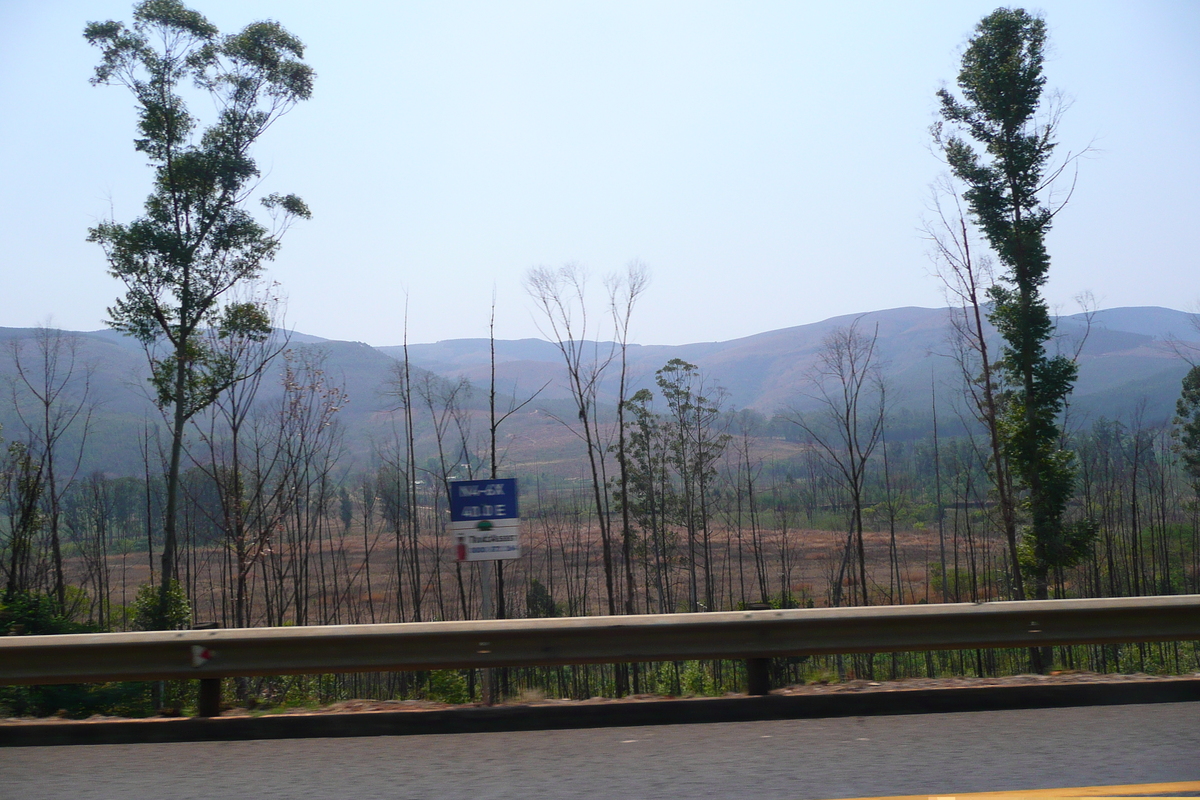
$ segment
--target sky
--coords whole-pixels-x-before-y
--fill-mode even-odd
[[[385,345],[418,342],[487,336],[493,300],[497,338],[539,337],[544,327],[523,285],[530,267],[577,264],[589,274],[590,333],[605,335],[604,277],[640,260],[652,277],[631,318],[631,340],[645,345],[722,341],[854,313],[898,307],[946,305],[922,229],[932,186],[944,169],[929,145],[938,88],[954,83],[965,41],[996,1],[828,2],[458,2],[259,0],[194,0],[192,5],[226,33],[258,19],[276,19],[304,42],[317,78],[313,98],[276,122],[253,151],[263,172],[261,192],[299,193],[314,217],[291,228],[267,274],[287,295],[287,326],[306,334]],[[1072,195],[1047,240],[1052,262],[1046,295],[1054,311],[1074,313],[1078,295],[1090,293],[1100,308],[1154,304],[1194,312],[1200,305],[1200,2],[1046,0],[1035,7],[1050,27],[1047,84],[1070,100],[1057,135],[1061,154],[1079,154]],[[100,247],[86,242],[87,229],[103,219],[133,220],[149,190],[150,170],[133,148],[134,104],[123,88],[88,84],[99,54],[80,35],[88,20],[131,20],[132,3],[107,0],[0,0],[0,264],[0,326],[98,330],[123,286],[108,276]]]

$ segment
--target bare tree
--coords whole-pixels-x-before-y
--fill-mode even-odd
[[[47,517],[54,574],[53,593],[60,609],[65,609],[66,601],[60,529],[62,499],[77,475],[90,428],[93,405],[90,399],[93,365],[82,361],[80,338],[76,335],[42,325],[35,329],[32,355],[27,355],[24,341],[16,338],[9,343],[16,375],[12,389],[13,402],[43,469],[44,500],[48,512]]]
[[[578,418],[565,424],[584,442],[592,480],[593,496],[601,537],[609,615],[616,615],[617,609],[604,447],[598,418],[597,397],[600,380],[616,355],[612,346],[605,351],[600,342],[587,340],[589,329],[585,297],[586,272],[577,265],[569,264],[555,270],[539,267],[531,269],[526,276],[526,288],[541,312],[548,329],[542,331],[558,348],[563,358],[568,378],[568,385]]]
[[[430,469],[429,478],[440,485],[447,508],[451,505],[451,481],[462,475],[458,470],[461,463],[466,463],[466,478],[473,478],[473,465],[467,449],[470,435],[465,405],[470,399],[472,388],[467,379],[449,380],[424,371],[415,385],[415,389],[429,416],[437,449],[436,471]],[[438,592],[439,608],[442,608],[441,573],[441,560],[435,552],[433,580]],[[461,603],[465,615],[466,609],[465,593],[462,577],[461,562],[456,562],[456,575]],[[439,549],[441,526],[434,525],[435,551]],[[458,430],[457,442],[451,439],[451,423]]]
[[[488,407],[489,411],[488,448],[489,476],[493,479],[497,478],[501,457],[498,446],[498,432],[500,425],[535,399],[549,385],[549,381],[524,400],[517,401],[517,387],[515,382],[507,410],[502,413],[497,412],[496,350],[495,329],[495,293],[493,297],[489,322],[489,384]],[[494,568],[496,576],[497,618],[502,619],[507,618],[506,610],[504,580],[504,560],[496,560]],[[466,450],[467,436],[460,423],[460,435],[464,451]],[[480,562],[478,567],[481,571],[492,567],[486,562]],[[461,563],[457,567],[461,585]],[[465,415],[460,415],[459,419],[465,419]],[[464,597],[464,615],[466,614]]]
[[[885,410],[884,386],[878,349],[878,327],[868,336],[859,329],[860,317],[846,327],[836,329],[824,338],[811,378],[814,385],[812,398],[820,404],[820,411],[814,414],[792,414],[792,420],[809,438],[822,458],[840,479],[851,500],[851,516],[847,552],[852,540],[856,549],[862,605],[869,605],[870,601],[867,577],[863,528],[863,508],[868,462],[882,436]],[[835,606],[841,599],[840,573],[833,590]]]
[[[526,398],[518,401],[518,388],[515,381],[507,409],[502,413],[498,412],[497,405],[496,355],[495,336],[495,297],[494,294],[489,322],[489,364],[490,368],[489,391],[489,465],[491,478],[497,478],[499,466],[503,458],[498,445],[498,430],[503,423],[539,396],[550,385],[548,381]],[[497,562],[497,568],[501,566],[502,562]]]
[[[205,458],[193,458],[195,465],[209,476],[217,493],[221,517],[215,521],[223,532],[224,543],[233,556],[234,623],[237,628],[250,625],[246,582],[253,568],[270,544],[272,536],[286,510],[287,483],[278,479],[285,468],[279,426],[265,419],[249,420],[269,367],[289,345],[290,335],[278,326],[267,326],[267,333],[212,329],[207,332],[210,350],[233,362],[244,379],[226,386],[207,410],[193,419],[206,450]],[[279,320],[280,300],[268,289],[245,306],[262,310],[270,320]]]
[[[278,479],[286,490],[280,500],[288,512],[280,517],[279,535],[261,562],[272,583],[268,598],[268,620],[281,625],[290,605],[295,625],[310,624],[311,560],[315,550],[318,557],[317,569],[324,570],[323,545],[320,538],[328,507],[336,495],[331,474],[341,453],[341,433],[335,416],[348,400],[344,388],[326,375],[324,368],[325,354],[318,350],[299,348],[285,351],[282,380],[284,393],[273,417],[277,424],[282,453],[282,468]],[[327,595],[323,585],[319,597],[323,604]],[[328,617],[322,613],[318,624],[327,624]]]
[[[622,279],[612,275],[606,282],[609,290],[610,305],[619,353],[620,365],[617,404],[618,426],[617,430],[618,490],[623,498],[627,492],[629,468],[626,450],[626,437],[625,416],[627,393],[629,332],[633,309],[638,298],[646,288],[649,278],[647,267],[635,260],[628,265],[626,274]],[[625,614],[636,614],[632,550],[632,535],[629,504],[622,501],[622,556],[626,581]]]
[[[952,356],[960,369],[971,414],[987,432],[989,474],[1008,550],[1014,599],[1025,599],[1019,556],[1017,511],[1014,487],[1000,427],[1004,411],[1003,378],[996,370],[988,339],[985,302],[986,291],[994,282],[990,258],[976,259],[972,249],[978,243],[960,201],[961,194],[947,177],[934,190],[932,205],[935,219],[926,223],[924,229],[932,248],[931,256],[945,288],[950,310]]]

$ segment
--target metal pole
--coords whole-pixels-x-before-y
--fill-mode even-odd
[[[494,610],[492,580],[491,573],[493,564],[492,560],[476,562],[479,567],[482,598],[482,611],[483,619],[488,620],[494,619]],[[495,700],[494,671],[491,667],[482,670],[482,685],[483,701],[485,705],[490,706],[494,704]]]

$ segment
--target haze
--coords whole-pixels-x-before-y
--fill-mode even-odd
[[[314,219],[293,228],[269,274],[289,296],[288,326],[324,337],[387,345],[403,340],[406,306],[410,342],[485,336],[494,291],[498,338],[540,336],[521,278],[530,266],[579,262],[599,278],[639,258],[654,276],[634,318],[633,340],[650,345],[718,341],[867,310],[945,304],[919,231],[931,184],[942,169],[928,145],[937,88],[956,77],[962,45],[992,2],[844,3],[326,3],[273,0],[199,0],[191,4],[227,33],[257,18],[275,18],[304,41],[318,76],[314,98],[280,121],[254,151],[264,172],[261,192],[297,192],[312,206]],[[1193,311],[1197,298],[1196,253],[1200,251],[1200,156],[1194,143],[1200,120],[1200,5],[1187,2],[1046,2],[1038,4],[1052,32],[1047,84],[1074,99],[1058,138],[1063,152],[1094,148],[1080,163],[1075,194],[1051,233],[1052,279],[1046,294],[1057,311],[1072,313],[1074,296],[1090,290],[1102,307],[1158,305]],[[121,285],[107,276],[100,248],[84,242],[88,226],[107,216],[126,221],[139,214],[151,174],[135,151],[133,103],[123,89],[88,85],[97,56],[80,35],[87,20],[131,19],[131,1],[9,0],[0,5],[0,138],[6,177],[0,199],[0,251],[6,268],[0,326],[46,322],[75,331],[99,329]]]

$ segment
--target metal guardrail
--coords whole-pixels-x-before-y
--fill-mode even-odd
[[[719,659],[758,660],[777,656],[1160,641],[1200,639],[1200,595],[1179,596],[866,607],[469,622],[449,622],[0,637],[0,684],[48,684],[119,680],[208,679],[239,676]]]

